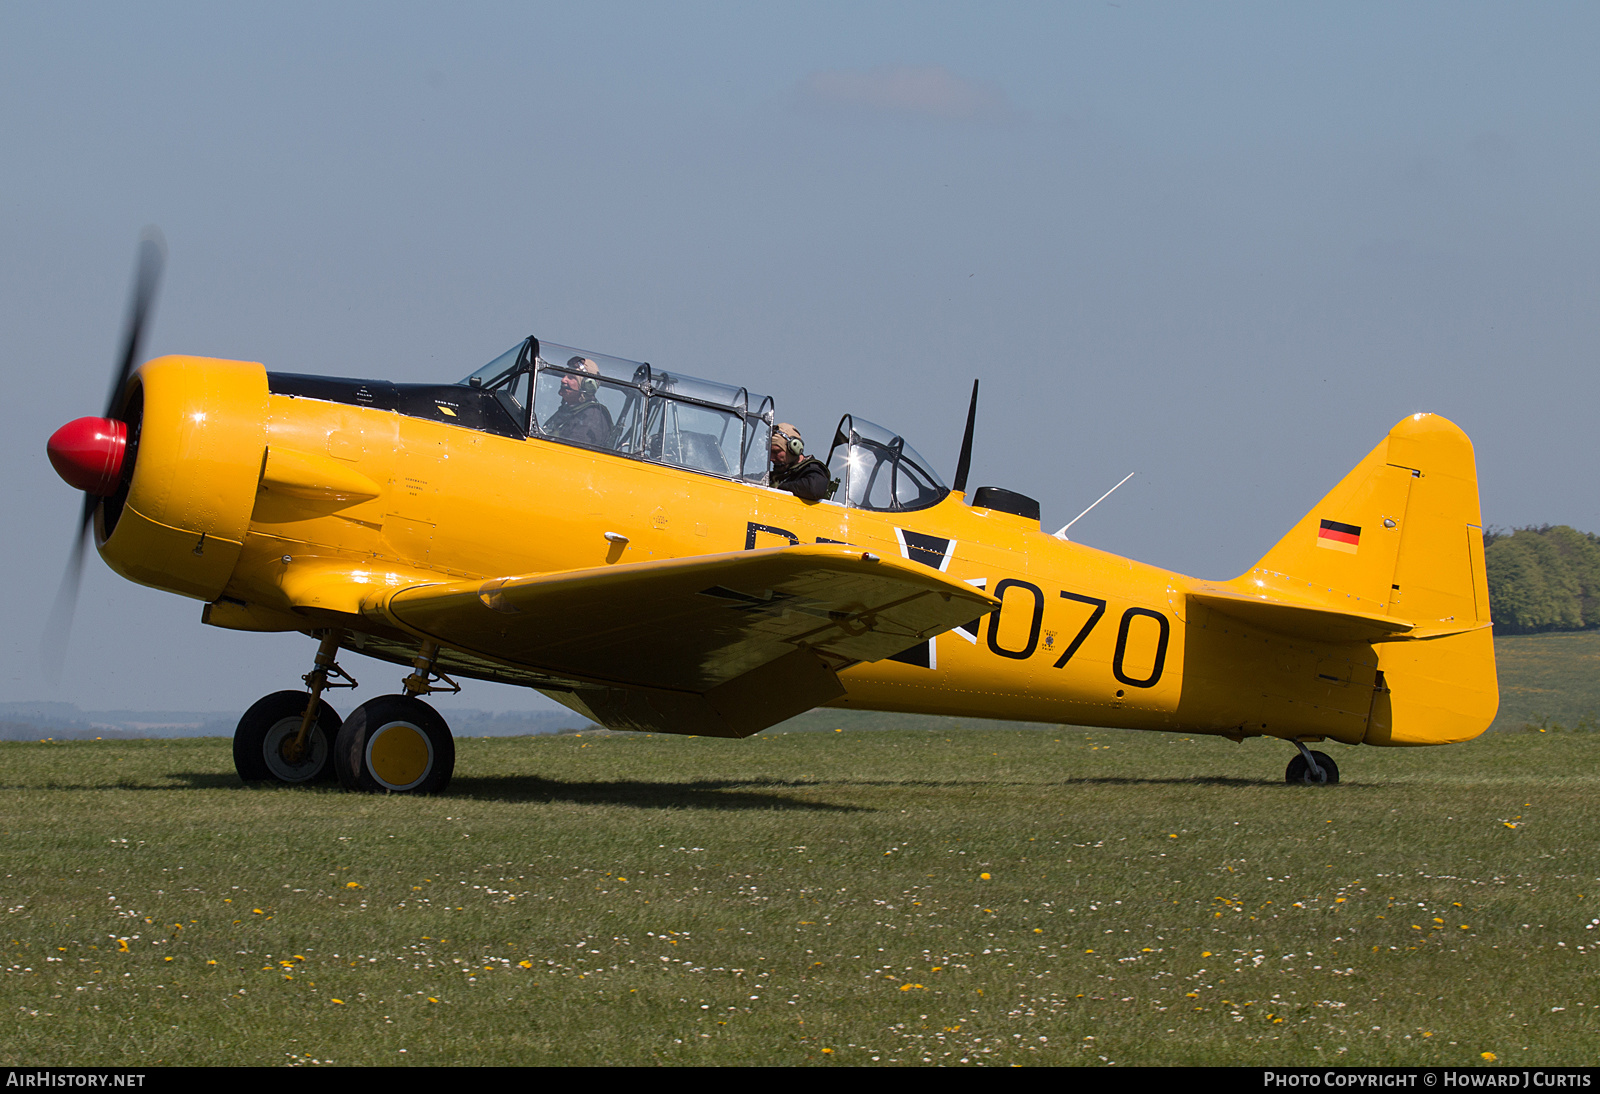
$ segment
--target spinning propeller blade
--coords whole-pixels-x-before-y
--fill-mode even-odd
[[[122,357],[108,396],[104,417],[112,417],[128,380],[137,363],[147,320],[153,306],[165,259],[165,242],[158,229],[151,227],[144,231],[139,248],[134,282],[129,305]]]
[[[116,437],[111,443],[95,436],[90,443],[99,445],[99,451],[70,450],[68,443],[81,440],[85,432],[80,420],[65,427],[51,438],[50,457],[66,478],[69,470],[80,471],[76,478],[83,480],[82,469],[86,466],[105,474],[108,459],[114,458],[113,475],[119,475],[125,424],[116,419],[127,382],[138,362],[147,322],[151,314],[165,260],[165,243],[158,229],[146,228],[139,247],[120,360],[114,372],[101,421],[109,428],[100,432]],[[72,546],[46,629],[43,644],[44,665],[53,682],[59,678],[74,615],[88,539],[102,492],[86,490]]]

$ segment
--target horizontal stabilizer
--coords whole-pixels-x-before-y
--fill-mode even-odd
[[[1253,597],[1216,586],[1206,585],[1202,591],[1191,589],[1188,593],[1189,600],[1202,604],[1220,614],[1237,619],[1253,627],[1292,637],[1328,642],[1380,642],[1402,636],[1413,628],[1412,622],[1391,616],[1361,611],[1341,610],[1321,605],[1301,604],[1282,600]]]

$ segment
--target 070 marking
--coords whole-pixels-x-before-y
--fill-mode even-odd
[[[1141,607],[1129,607],[1120,616],[1117,640],[1111,665],[1113,674],[1119,682],[1129,687],[1152,688],[1161,680],[1170,639],[1170,622],[1163,613]],[[991,613],[987,630],[987,645],[994,654],[1011,659],[1022,660],[1031,657],[1037,650],[1043,620],[1045,596],[1039,587],[1025,580],[1006,578],[996,584],[993,594],[1002,601],[1002,607]],[[1001,645],[999,638],[1000,620],[1007,592],[1012,589],[1025,589],[1032,600],[1032,612],[1027,642],[1019,649],[1009,649]],[[1153,619],[1159,627],[1150,675],[1142,679],[1130,676],[1124,669],[1133,621],[1141,617]],[[1053,668],[1062,669],[1080,649],[1106,613],[1107,600],[1062,590],[1059,595],[1065,599],[1090,606],[1093,610],[1077,634],[1055,662]]]

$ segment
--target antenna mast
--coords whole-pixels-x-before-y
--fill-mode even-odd
[[[975,424],[975,418],[978,396],[979,381],[975,377],[963,441],[961,448],[953,486],[955,492],[965,492],[970,466]]]
[[[1065,532],[1074,524],[1113,493],[1137,473],[1131,472],[1088,507],[1060,529],[1053,534],[1055,538],[1066,540]]]

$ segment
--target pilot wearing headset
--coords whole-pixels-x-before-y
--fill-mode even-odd
[[[816,501],[828,496],[830,484],[826,467],[816,458],[805,454],[803,438],[797,428],[787,423],[779,423],[772,433],[769,453],[771,466],[769,485],[792,493],[803,500]]]
[[[590,377],[599,375],[598,363],[580,356],[574,356],[567,363],[568,369],[579,370],[562,376],[559,393],[562,404],[545,424],[545,432],[552,437],[593,447],[610,448],[613,422],[610,413],[597,399],[598,381]]]

